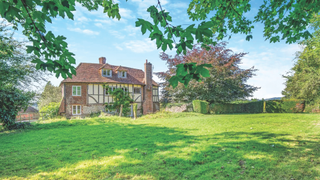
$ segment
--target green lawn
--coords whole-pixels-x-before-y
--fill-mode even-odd
[[[289,179],[309,179],[320,179],[320,143],[320,116],[313,114],[255,114],[233,115],[204,115],[191,113],[169,114],[158,113],[135,120],[114,117],[108,118],[96,118],[84,120],[54,121],[43,123],[35,123],[32,129],[24,130],[0,132],[0,179]]]

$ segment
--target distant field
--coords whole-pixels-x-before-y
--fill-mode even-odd
[[[283,179],[294,180],[307,179],[320,179],[320,143],[320,116],[312,114],[256,114],[234,115],[204,115],[192,113],[166,114],[159,113],[134,120],[126,118],[96,118],[84,120],[65,120],[45,121],[48,123],[34,123],[32,129],[0,132],[0,179]]]

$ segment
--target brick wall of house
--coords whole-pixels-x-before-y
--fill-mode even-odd
[[[72,105],[81,105],[81,114],[82,114],[84,106],[88,105],[87,104],[87,83],[65,83],[65,93],[66,111],[66,116],[68,117],[72,116]],[[81,86],[81,96],[72,96],[72,86]]]
[[[60,104],[59,110],[59,114],[61,115],[65,114],[66,109],[65,108],[66,106],[64,90],[65,86],[64,83],[60,85],[60,86],[62,90],[61,89],[62,95],[62,100]]]

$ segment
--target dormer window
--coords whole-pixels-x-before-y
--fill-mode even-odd
[[[125,71],[118,71],[118,77],[122,78],[126,78],[127,76],[127,72]]]
[[[112,77],[112,70],[108,69],[102,69],[102,76],[107,77]]]

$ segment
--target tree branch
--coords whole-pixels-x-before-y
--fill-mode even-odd
[[[238,15],[238,16],[242,17],[243,16],[239,14],[235,9],[232,3],[230,1],[230,4],[232,8]]]
[[[45,38],[41,33],[41,32],[37,27],[35,23],[28,10],[28,7],[25,1],[23,0],[21,0],[21,1],[23,5],[26,10],[26,11],[32,22],[37,32],[40,36],[40,37],[44,42],[46,45],[46,39]]]
[[[161,15],[162,15],[166,22],[166,26],[170,26],[169,25],[173,27],[174,28],[176,27],[172,25],[168,23],[168,22],[165,16],[164,15],[162,7],[160,3],[160,0],[158,0],[158,2],[157,7],[159,5],[161,11]],[[173,34],[170,28],[169,27],[169,31],[175,44],[176,44],[176,42],[174,38]]]

